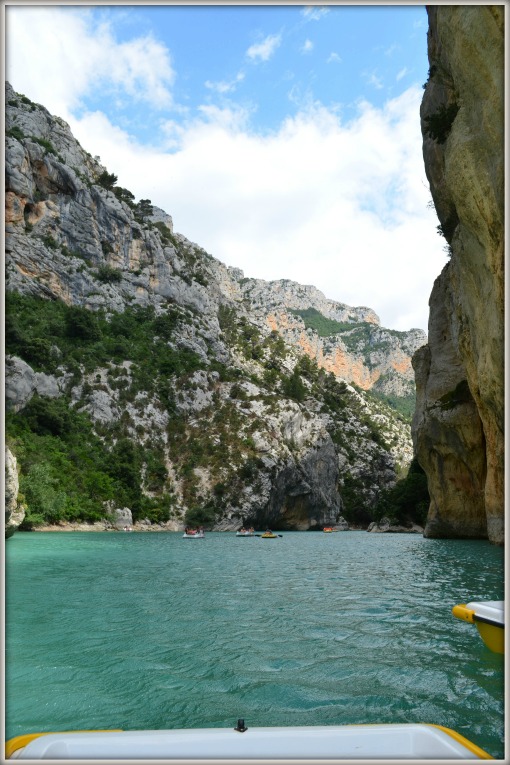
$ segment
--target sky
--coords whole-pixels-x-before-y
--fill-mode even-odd
[[[383,326],[397,330],[428,329],[428,301],[432,286],[447,260],[423,165],[419,110],[428,71],[426,10],[420,5],[85,5],[13,4],[5,5],[6,78],[16,90],[66,120],[82,146],[118,177],[118,184],[171,214],[175,230],[224,263],[242,269],[245,276],[267,280],[288,279],[318,287],[328,298],[353,306],[368,306],[377,312]]]

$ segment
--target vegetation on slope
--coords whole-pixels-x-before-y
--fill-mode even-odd
[[[62,520],[97,520],[105,515],[104,502],[130,507],[135,520],[145,518],[155,522],[181,516],[174,496],[177,480],[189,521],[212,522],[248,480],[256,489],[261,463],[250,434],[267,427],[253,409],[243,382],[250,381],[261,390],[259,398],[267,413],[277,412],[278,400],[290,399],[300,403],[313,396],[331,418],[330,432],[336,446],[354,459],[357,453],[348,426],[353,417],[376,444],[388,449],[381,431],[345,385],[304,355],[290,373],[282,363],[287,348],[275,331],[263,339],[254,327],[228,307],[220,310],[220,322],[232,348],[249,362],[255,362],[256,374],[212,360],[206,363],[190,350],[175,347],[182,321],[190,321],[184,309],[169,304],[166,313],[157,316],[152,308],[130,307],[122,313],[92,312],[84,308],[16,293],[6,294],[6,352],[24,359],[36,372],[44,372],[64,381],[64,395],[55,399],[35,395],[20,413],[8,412],[6,432],[21,467],[21,490],[28,508],[25,526]],[[210,403],[193,421],[176,404],[176,398],[194,394],[194,372],[206,371]],[[110,422],[92,421],[86,410],[89,398],[102,390],[114,397],[122,413]],[[163,436],[148,431],[142,415],[149,401],[168,417]],[[204,492],[196,475],[200,468],[207,469],[212,481],[211,492]],[[228,399],[220,399],[213,380],[230,383]],[[167,474],[170,457],[176,475]]]
[[[404,396],[399,396],[392,394],[386,394],[380,391],[372,389],[370,392],[373,397],[386,403],[402,417],[404,421],[410,423],[412,419],[416,406],[416,393],[410,393]]]
[[[103,503],[109,500],[131,508],[135,517],[147,517],[151,520],[167,520],[171,510],[172,500],[168,487],[162,444],[155,439],[143,444],[131,437],[129,414],[125,411],[119,420],[108,425],[92,424],[89,416],[79,409],[93,390],[101,390],[100,374],[94,386],[84,380],[84,375],[107,367],[108,388],[117,391],[119,404],[134,403],[141,392],[162,401],[169,412],[174,408],[172,377],[180,380],[201,366],[197,355],[189,350],[172,348],[168,343],[179,321],[179,313],[171,308],[165,315],[156,317],[152,308],[131,308],[108,316],[102,311],[94,313],[83,308],[8,292],[6,302],[6,352],[24,359],[36,371],[60,376],[70,374],[66,395],[55,399],[35,395],[21,412],[7,414],[6,432],[21,465],[21,490],[26,500],[28,509],[26,524],[64,520],[97,520],[105,515]],[[71,387],[81,383],[82,398],[78,405],[71,400]],[[157,501],[143,493],[143,488],[158,494]],[[126,360],[131,362],[128,376],[122,366]]]
[[[347,322],[339,322],[335,320],[327,318],[316,309],[310,308],[298,310],[296,309],[290,309],[290,313],[301,318],[304,323],[306,328],[314,330],[321,337],[329,337],[345,330],[351,329],[357,325]]]

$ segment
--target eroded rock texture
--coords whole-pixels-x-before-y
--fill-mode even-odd
[[[17,468],[17,460],[8,447],[5,450],[5,537],[8,538],[13,534],[22,522],[25,516],[25,511],[22,505],[18,503],[18,498],[19,484]]]
[[[418,402],[413,427],[413,437],[418,458],[427,473],[431,502],[425,536],[487,537],[496,544],[504,541],[504,96],[504,6],[429,6],[428,46],[430,73],[421,108],[424,162],[442,231],[449,245],[451,259],[437,280],[430,301],[429,342],[412,358],[416,376]]]

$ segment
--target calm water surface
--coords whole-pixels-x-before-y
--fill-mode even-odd
[[[504,757],[503,659],[485,648],[474,627],[460,622],[450,614],[453,604],[480,599],[503,599],[503,550],[481,541],[426,540],[416,535],[374,535],[363,532],[335,533],[283,533],[282,539],[238,538],[233,533],[208,533],[205,540],[184,540],[178,533],[17,533],[6,543],[6,738],[34,731],[107,728],[150,729],[233,726],[241,716],[248,726],[326,725],[383,722],[428,722],[453,728],[498,758]]]

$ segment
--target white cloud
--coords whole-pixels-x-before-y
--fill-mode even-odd
[[[76,136],[88,151],[101,156],[109,171],[118,174],[119,184],[129,189],[139,198],[149,198],[173,216],[175,229],[227,264],[242,268],[247,276],[268,279],[290,278],[305,284],[314,284],[330,298],[352,305],[368,305],[380,315],[383,325],[403,330],[414,326],[426,329],[428,296],[434,280],[445,262],[434,212],[426,207],[430,197],[423,167],[419,121],[421,90],[413,87],[378,110],[367,102],[359,103],[357,116],[345,125],[329,110],[314,103],[282,124],[277,132],[263,137],[249,132],[246,114],[209,107],[203,109],[204,119],[197,119],[179,130],[167,124],[174,146],[173,154],[135,143],[98,113],[72,122]]]
[[[9,6],[6,10],[7,53],[6,58],[6,77],[18,91],[37,99],[53,112],[67,119],[70,111],[80,106],[83,98],[93,89],[102,88],[114,98],[128,96],[131,100],[144,101],[156,108],[169,107],[172,102],[171,88],[175,77],[168,50],[150,35],[140,36],[128,42],[118,42],[108,24],[97,25],[86,8],[62,9],[55,6]]]
[[[302,11],[302,15],[308,20],[313,20],[317,21],[321,19],[325,15],[329,12],[329,8],[325,7],[307,6]]]
[[[407,67],[404,67],[398,72],[396,76],[396,80],[399,81],[408,73],[408,71]]]
[[[336,52],[332,52],[329,56],[327,60],[327,63],[332,63],[332,62],[336,63],[340,63],[342,62],[342,58]]]
[[[314,43],[309,39],[307,39],[304,43],[301,48],[301,52],[304,54],[310,53],[313,49],[314,47]]]
[[[396,43],[394,43],[385,50],[385,55],[391,57],[395,51],[399,49],[400,45],[399,47]]]
[[[367,81],[367,83],[379,90],[383,88],[383,82],[381,78],[377,74],[374,70],[370,72],[365,70],[362,74],[363,78]]]
[[[358,102],[356,115],[348,122],[342,122],[335,107],[325,109],[310,92],[290,91],[297,113],[265,136],[254,134],[247,109],[203,105],[194,119],[162,120],[153,123],[152,146],[139,143],[99,111],[76,116],[91,88],[100,88],[116,99],[144,100],[155,106],[171,103],[174,74],[167,49],[154,39],[145,35],[121,44],[107,25],[98,26],[85,8],[30,7],[30,24],[22,6],[6,8],[8,33],[7,72],[13,87],[67,120],[83,147],[102,161],[137,198],[149,198],[173,216],[175,228],[223,262],[242,268],[247,276],[269,279],[288,278],[320,288],[328,297],[352,305],[368,305],[379,314],[384,325],[398,329],[427,326],[428,296],[434,280],[444,264],[443,241],[436,233],[436,214],[427,206],[430,196],[423,166],[419,117],[422,89],[411,88],[379,109],[364,101]],[[281,35],[272,35],[248,49],[252,62],[267,61],[281,43]],[[376,88],[383,86],[375,71],[364,73]],[[209,83],[210,89],[228,88],[229,82]],[[308,17],[320,9],[312,8]]]
[[[244,80],[245,76],[243,72],[239,72],[233,80],[228,81],[222,81],[216,82],[206,81],[205,86],[209,89],[221,94],[232,92],[236,89],[238,84]]]
[[[256,43],[249,47],[246,53],[247,57],[254,62],[261,61],[266,61],[270,59],[281,43],[281,35],[277,34],[278,35],[270,35],[260,42]]]

